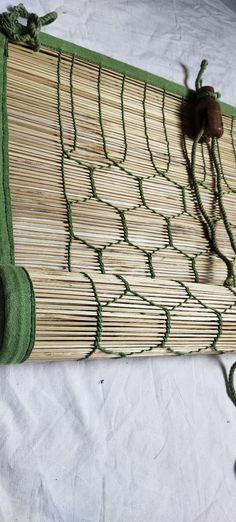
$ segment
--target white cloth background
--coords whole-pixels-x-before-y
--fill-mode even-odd
[[[236,355],[219,358],[211,356],[133,359],[98,362],[34,364],[0,367],[0,522],[235,522],[236,518],[236,410],[226,394],[222,366],[229,368]],[[235,0],[200,0],[43,0],[34,2],[24,1],[26,7],[40,14],[56,8],[59,14],[58,20],[46,29],[52,34],[140,67],[180,83],[184,82],[183,64],[189,71],[189,85],[193,88],[195,76],[202,58],[208,58],[207,83],[212,84],[221,92],[224,101],[236,105],[236,15]],[[1,12],[9,3],[0,1]]]

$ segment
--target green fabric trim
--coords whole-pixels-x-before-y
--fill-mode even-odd
[[[8,135],[6,94],[7,84],[7,39],[1,34],[0,45],[0,101],[1,105],[0,108],[0,264],[14,263],[14,255],[13,236],[12,219],[10,193],[8,169]]]
[[[0,364],[17,363],[23,362],[30,354],[34,345],[35,333],[35,301],[32,283],[27,272],[24,268],[18,267],[11,265],[0,265],[0,279],[1,283],[0,298],[0,322],[1,330],[0,339],[1,343],[0,348]]]
[[[101,54],[60,39],[45,33],[40,32],[40,45],[69,54],[73,54],[74,56],[119,73],[140,81],[145,82],[164,90],[182,97],[187,98],[191,93],[196,92],[190,90],[184,86],[158,76],[138,68],[119,61]],[[223,114],[236,117],[236,107],[230,105],[220,101],[220,103]]]

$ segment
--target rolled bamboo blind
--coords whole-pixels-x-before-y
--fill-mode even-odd
[[[181,89],[142,73],[94,54],[86,56],[86,52],[74,46],[64,48],[61,41],[43,37],[40,52],[36,53],[23,45],[9,44],[7,63],[7,90],[9,174],[16,265],[23,266],[28,272],[35,293],[36,337],[30,360],[52,360],[194,353],[218,353],[236,350],[236,298],[234,289],[222,286],[226,276],[225,263],[211,251],[188,175],[192,141],[185,133],[185,120],[188,116],[187,103]],[[214,170],[208,145],[203,143],[197,150],[196,171],[199,189],[205,207],[216,225],[216,234],[224,254],[234,262],[235,258],[218,209]],[[221,164],[224,203],[233,231],[236,225],[236,178],[235,174],[236,144],[235,116],[227,109],[223,116],[224,134],[219,143],[219,159]]]

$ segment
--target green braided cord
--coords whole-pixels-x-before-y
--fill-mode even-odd
[[[8,39],[14,42],[21,42],[27,44],[36,51],[40,50],[40,45],[39,34],[42,26],[47,25],[53,22],[57,17],[57,12],[51,12],[41,17],[33,13],[29,13],[22,3],[10,9],[6,12],[0,14],[0,31],[3,32]],[[19,17],[27,19],[27,26],[23,25],[18,21]]]
[[[181,281],[182,282],[179,281],[180,286],[184,288],[186,292],[190,299],[194,299],[206,309],[213,312],[216,315],[218,324],[217,332],[210,344],[206,347],[205,346],[204,350],[209,349],[214,349],[218,352],[216,353],[221,353],[217,348],[217,343],[219,340],[221,336],[222,332],[222,314],[215,309],[207,305],[200,299],[195,296],[194,295],[190,290],[188,286]],[[195,350],[198,352],[202,351],[202,349],[197,349],[199,350]],[[228,311],[228,306],[227,309]]]
[[[206,180],[207,174],[206,162],[204,152],[203,144],[201,141],[201,154],[203,162],[203,171],[204,173],[203,180],[202,184],[205,184]]]
[[[194,190],[197,202],[198,208],[201,213],[203,219],[208,229],[209,236],[209,240],[212,251],[219,257],[223,260],[226,265],[227,269],[227,276],[224,284],[227,286],[235,285],[235,276],[233,262],[228,258],[224,255],[219,246],[217,240],[215,223],[212,220],[203,205],[201,195],[199,188],[199,184],[195,174],[196,166],[196,155],[197,147],[204,133],[204,129],[201,130],[196,137],[193,143],[191,155],[190,172],[192,185]]]
[[[230,369],[227,385],[228,393],[235,406],[236,406],[236,390],[234,384],[234,375],[236,368],[236,362],[234,362]]]
[[[203,75],[208,65],[208,63],[206,59],[202,60],[199,72],[198,73],[195,83],[195,86],[197,92],[202,86],[202,81]]]
[[[204,128],[195,139],[192,149],[191,174],[196,197],[199,209],[207,225],[212,249],[225,263],[227,267],[228,274],[224,284],[228,286],[236,284],[233,261],[227,258],[219,249],[216,238],[216,230],[215,223],[211,220],[203,206],[197,180],[195,174],[196,148],[204,132]],[[228,218],[223,199],[224,194],[221,180],[223,179],[228,188],[235,193],[236,191],[230,187],[224,175],[220,154],[218,139],[212,137],[211,155],[215,168],[216,174],[217,198],[220,214],[233,251],[236,255],[236,242],[232,230],[231,224]],[[236,368],[236,361],[232,366],[229,373],[227,384],[228,394],[236,407],[236,390],[234,384],[234,375]],[[226,310],[220,313],[213,309],[212,310],[217,313],[218,321],[218,333],[212,344],[212,348],[215,348],[222,331],[222,315]],[[196,80],[196,92],[202,85],[202,77],[207,65],[207,61],[203,60],[199,73]],[[230,133],[233,152],[236,161],[236,153],[233,136],[233,130],[234,120],[232,117]],[[219,98],[219,93],[206,92],[198,94],[198,98],[204,96],[211,96],[215,98]],[[202,154],[204,166],[204,183],[206,178],[206,167],[202,149]],[[235,295],[235,291],[230,287],[230,291]],[[227,310],[231,309],[235,304],[234,302]]]
[[[126,76],[124,74],[123,76],[121,92],[121,105],[122,121],[122,125],[124,140],[124,153],[122,161],[123,164],[126,160],[127,156],[128,146],[126,134],[125,118],[124,105],[124,93]]]
[[[232,147],[234,155],[235,160],[236,162],[236,148],[235,146],[233,132],[234,134],[234,119],[235,118],[231,117],[231,123],[230,134]]]
[[[224,172],[221,159],[219,143],[219,141],[218,139],[216,143],[217,145],[217,152],[218,158],[221,168],[221,172],[222,178],[225,184],[229,190],[231,192],[235,194],[236,194],[236,189],[235,189],[232,187],[231,187],[226,178]],[[233,144],[234,146],[233,140],[233,136],[231,136],[232,148],[234,153],[234,151]],[[235,162],[236,160],[236,155],[235,157]]]
[[[156,173],[163,175],[167,173],[169,170],[171,162],[170,147],[166,128],[165,113],[165,90],[163,90],[162,114],[163,122],[163,127],[165,138],[167,150],[167,159],[168,157],[166,169],[164,171],[157,168],[155,164],[153,153],[151,149],[150,144],[148,133],[146,117],[146,102],[147,88],[147,84],[146,82],[144,86],[143,107],[143,111],[144,129],[147,147],[152,165]]]
[[[230,241],[231,246],[234,252],[236,253],[236,242],[234,238],[224,205],[223,200],[223,193],[221,181],[222,177],[222,166],[217,156],[218,149],[217,144],[218,142],[216,138],[212,138],[212,156],[214,163],[216,171],[217,177],[217,194],[220,212],[221,216],[223,220],[226,231]]]

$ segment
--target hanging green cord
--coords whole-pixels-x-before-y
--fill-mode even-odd
[[[222,253],[218,245],[216,235],[216,226],[204,207],[202,201],[198,183],[195,173],[196,155],[197,147],[204,133],[204,124],[203,127],[194,140],[192,147],[191,161],[190,168],[191,180],[194,190],[199,210],[200,211],[205,224],[207,226],[211,248],[226,264],[228,273],[224,285],[227,286],[235,286],[236,282],[234,270],[233,261]],[[236,254],[236,244],[227,215],[223,200],[223,192],[221,183],[221,179],[224,176],[220,160],[217,155],[218,145],[218,139],[213,136],[211,149],[210,151],[216,172],[217,182],[217,197],[220,214],[227,234],[230,240],[231,246]],[[236,361],[232,366],[229,373],[227,381],[227,390],[229,395],[235,406],[236,406],[236,389],[234,385],[234,375],[236,368]],[[201,93],[197,93],[202,86],[202,78],[208,64],[207,60],[203,60],[201,63],[200,69],[195,82],[196,92],[197,97],[201,96]],[[206,91],[202,93],[203,96],[211,96],[218,99],[220,97],[219,93],[213,93]]]
[[[229,373],[227,385],[228,393],[231,399],[235,406],[236,406],[236,390],[234,384],[234,375],[236,368],[236,362],[234,362],[233,365],[232,365]]]
[[[204,128],[198,134],[195,139],[193,143],[192,149],[190,170],[191,178],[191,182],[194,190],[197,203],[198,207],[208,231],[209,238],[211,249],[226,265],[227,269],[227,277],[224,284],[227,286],[235,285],[235,278],[233,262],[221,251],[217,241],[216,228],[215,224],[204,207],[201,196],[198,183],[195,172],[196,166],[196,155],[197,147],[204,133]]]
[[[203,75],[208,65],[208,63],[206,59],[202,60],[199,72],[198,73],[195,83],[195,86],[197,92],[202,86],[202,81]]]
[[[204,223],[207,228],[211,249],[225,264],[227,268],[227,276],[224,285],[227,286],[235,286],[236,280],[233,261],[226,256],[221,250],[218,244],[216,232],[216,226],[205,208],[203,204],[199,187],[195,172],[196,159],[197,145],[200,143],[204,133],[204,122],[202,128],[196,137],[193,143],[192,148],[190,170],[191,181],[197,202],[198,207],[203,219]],[[212,138],[212,147],[210,152],[215,166],[217,178],[217,197],[220,214],[232,247],[236,253],[236,246],[225,208],[223,202],[222,188],[221,185],[222,170],[216,154],[217,148],[217,138]],[[201,63],[200,69],[195,82],[196,90],[196,95],[199,96],[198,92],[202,85],[202,78],[208,64],[207,60],[203,60]],[[214,97],[219,97],[219,93],[212,93]],[[205,95],[210,95],[211,92],[205,91]]]
[[[42,26],[47,25],[53,22],[57,17],[57,12],[51,12],[41,17],[34,13],[29,13],[23,4],[21,4],[9,9],[9,12],[0,13],[0,31],[4,33],[7,38],[11,41],[16,42],[20,42],[28,44],[33,50],[37,51],[40,49],[40,45],[39,34]],[[27,26],[24,25],[19,22],[18,18],[23,18],[27,20]]]
[[[235,254],[236,254],[236,243],[231,227],[230,223],[227,216],[226,210],[224,206],[223,199],[223,192],[221,183],[222,175],[222,168],[220,164],[220,162],[217,156],[217,138],[212,138],[212,147],[211,154],[212,152],[212,157],[215,167],[217,180],[217,184],[218,202],[221,216],[232,248]]]

